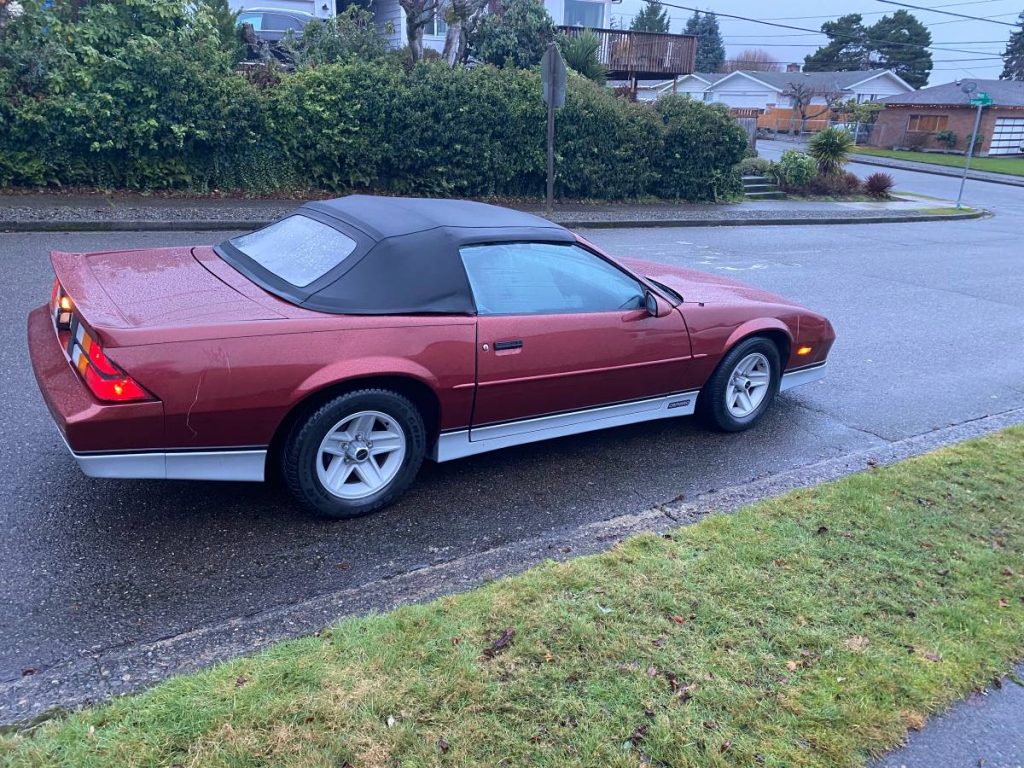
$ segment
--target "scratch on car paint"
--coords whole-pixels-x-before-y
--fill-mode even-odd
[[[206,376],[206,372],[204,370],[199,377],[193,401],[189,407],[186,416],[186,427],[192,434],[193,439],[198,436],[198,432],[191,426],[190,421],[191,414],[198,401],[201,388]]]

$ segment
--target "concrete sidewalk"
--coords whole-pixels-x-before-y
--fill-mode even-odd
[[[131,194],[95,194],[0,194],[0,232],[53,231],[182,231],[250,229],[278,220],[302,203],[302,199],[189,198]],[[884,202],[840,202],[789,200],[744,202],[727,204],[649,203],[558,203],[551,218],[561,225],[583,228],[624,227],[792,225],[910,222],[957,218],[973,218],[983,215],[984,211],[940,212],[946,203],[906,196],[899,200]],[[512,202],[507,205],[543,215],[543,204],[531,202]]]

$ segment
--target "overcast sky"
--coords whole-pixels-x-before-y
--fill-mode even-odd
[[[957,18],[935,12],[907,9],[928,27],[932,34],[934,67],[930,85],[968,78],[996,79],[1002,69],[1001,53],[1013,28],[994,23]],[[866,25],[900,8],[874,0],[785,0],[771,4],[760,0],[717,0],[712,4],[687,0],[665,0],[674,4],[816,30],[826,21],[848,13],[862,13]],[[719,15],[719,24],[726,47],[727,57],[736,55],[746,48],[762,48],[782,62],[803,62],[803,57],[828,41],[824,35],[727,18]],[[1012,23],[1024,7],[1022,0],[971,0],[954,4],[952,0],[906,0],[909,4]],[[643,5],[643,0],[622,0],[612,5],[612,17],[626,26]],[[681,32],[690,11],[668,7],[672,22],[671,32]]]

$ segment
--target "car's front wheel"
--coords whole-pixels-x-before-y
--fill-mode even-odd
[[[741,342],[728,352],[703,388],[697,402],[706,422],[719,430],[731,432],[741,431],[752,427],[766,412],[778,391],[781,374],[781,365],[778,347],[770,340],[763,337],[752,337]]]
[[[414,479],[424,458],[426,441],[424,422],[416,407],[406,398],[392,391],[373,389],[347,393],[334,398],[298,421],[291,431],[282,454],[283,475],[292,493],[306,508],[320,515],[336,519],[352,518],[376,511],[395,501]]]

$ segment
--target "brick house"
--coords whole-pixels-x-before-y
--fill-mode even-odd
[[[946,149],[947,145],[937,140],[935,135],[951,130],[956,136],[955,150],[964,151],[970,140],[977,109],[969,104],[971,96],[963,92],[960,81],[893,96],[882,100],[887,107],[878,115],[869,140],[870,145],[884,148],[907,147],[918,149]],[[994,103],[983,110],[979,133],[980,141],[975,153],[982,155],[1024,155],[1024,81],[970,80],[977,85],[976,91],[987,93]]]

